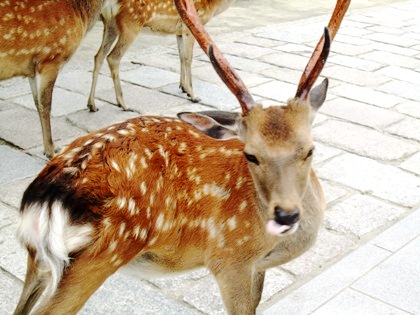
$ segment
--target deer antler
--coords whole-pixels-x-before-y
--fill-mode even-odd
[[[256,104],[243,82],[229,63],[214,43],[210,36],[204,28],[198,17],[197,12],[193,3],[191,0],[175,0],[175,4],[180,15],[183,21],[190,30],[203,50],[209,58],[219,76],[230,90],[237,98],[241,106],[244,115],[246,115],[252,107],[256,105]]]
[[[331,42],[334,38],[340,26],[342,20],[350,4],[351,0],[338,0],[335,8],[327,28],[324,29],[324,33],[317,45],[304,71],[300,80],[296,94],[297,98],[305,99],[307,98],[312,87],[322,70],[328,56]]]

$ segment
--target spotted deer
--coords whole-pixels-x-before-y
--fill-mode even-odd
[[[263,107],[255,102],[243,83],[217,48],[200,22],[191,0],[175,0],[183,20],[208,56],[217,72],[241,104],[242,114],[215,112],[178,114],[181,119],[156,116],[134,118],[78,138],[61,153],[53,158],[29,186],[23,195],[18,235],[28,251],[28,268],[23,291],[15,314],[29,313],[41,295],[35,314],[72,314],[77,312],[105,280],[118,270],[146,277],[184,271],[203,266],[207,267],[217,281],[228,314],[254,314],[261,298],[266,269],[288,262],[305,252],[315,241],[322,221],[325,204],[321,186],[311,166],[314,147],[310,133],[314,114],[326,98],[327,80],[311,90],[327,59],[331,39],[335,36],[350,0],[338,0],[333,15],[302,76],[295,96],[284,106]]]
[[[170,34],[176,34],[177,43],[180,62],[180,88],[190,97],[193,102],[198,102],[199,98],[195,94],[193,90],[191,69],[193,53],[194,39],[187,27],[183,24],[175,7],[173,0],[143,0],[139,1],[131,0],[115,0],[109,6],[105,6],[101,16],[104,26],[103,40],[100,48],[95,57],[95,62],[91,89],[88,101],[88,108],[92,111],[98,111],[95,102],[95,93],[100,69],[106,56],[113,80],[116,96],[117,105],[127,111],[128,107],[124,102],[121,84],[119,74],[119,66],[122,58],[143,28],[149,28],[153,31]],[[201,22],[205,24],[212,18],[227,9],[235,0],[194,0]]]
[[[34,101],[40,118],[43,138],[44,152],[49,159],[54,153],[54,147],[52,138],[50,118],[53,89],[58,73],[74,53],[87,32],[97,20],[103,5],[107,0],[92,0],[88,1],[76,0],[0,0],[0,81],[18,76],[28,77]]]

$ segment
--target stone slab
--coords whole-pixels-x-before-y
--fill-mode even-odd
[[[88,301],[80,312],[80,314],[88,315],[113,314],[131,315],[132,314],[161,314],[176,315],[180,314],[193,315],[197,314],[197,311],[165,296],[157,290],[152,288],[141,281],[118,274],[115,274],[106,281],[94,294]]]
[[[310,280],[302,286],[291,292],[285,296],[277,300],[275,304],[265,310],[262,314],[267,315],[276,315],[286,313],[292,315],[308,314],[312,312],[329,300],[333,296],[339,293],[365,273],[388,257],[390,253],[384,250],[369,244],[358,249],[342,259],[340,262],[335,264],[316,277]]]
[[[347,235],[350,234],[360,238],[373,231],[381,229],[388,226],[391,222],[395,221],[406,212],[406,209],[395,205],[378,200],[369,196],[359,194],[355,194],[333,206],[331,210],[326,212],[324,223],[327,229],[336,231]]]
[[[420,182],[417,176],[408,173],[390,165],[385,165],[373,160],[351,154],[345,154],[338,157],[334,158],[328,163],[318,168],[318,176],[325,179],[328,179],[333,182],[337,182],[367,194],[370,194],[385,200],[393,202],[402,206],[410,207],[415,205],[420,202],[420,197],[418,193],[420,186]]]
[[[377,299],[413,314],[417,313],[420,308],[420,285],[420,257],[418,254],[420,250],[420,236],[416,238],[395,254],[390,257],[368,273],[350,287]]]
[[[169,71],[161,69],[156,67],[144,66],[138,66],[137,68],[132,70],[121,72],[120,75],[121,80],[125,81],[145,87],[152,88],[156,88],[175,83],[178,83],[179,79],[179,74]]]
[[[396,160],[407,157],[418,151],[420,147],[415,143],[411,143],[403,139],[385,134],[381,132],[362,126],[334,120],[329,120],[323,124],[315,127],[313,131],[313,136],[316,141],[320,141],[328,145],[342,149],[364,156],[379,160],[388,161]]]
[[[381,314],[406,315],[410,314],[384,302],[361,293],[355,290],[349,289],[345,289],[345,290],[312,313],[312,315],[329,315],[338,314],[343,315],[366,314]]]
[[[14,181],[18,179],[22,179],[36,175],[45,165],[44,161],[38,159],[4,145],[0,145],[0,184],[3,185],[10,182]]]
[[[396,123],[391,126],[389,126],[386,130],[391,133],[411,140],[415,140],[419,142],[420,142],[420,119],[410,118],[406,118],[406,119],[400,122]]]
[[[0,290],[1,294],[0,303],[0,315],[6,315],[13,314],[18,302],[22,289],[22,283],[21,283],[11,275],[4,271],[0,269]]]
[[[420,152],[415,154],[409,158],[404,162],[399,166],[404,169],[412,172],[418,175],[420,175]]]

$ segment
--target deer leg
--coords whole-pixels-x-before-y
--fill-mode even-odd
[[[116,44],[107,58],[108,64],[110,68],[112,77],[114,84],[116,94],[117,104],[125,110],[128,110],[128,107],[125,103],[123,99],[121,84],[119,74],[119,68],[120,62],[125,53],[136,38],[142,27],[135,23],[128,23],[124,24],[125,21],[118,21],[116,25],[120,25],[119,32],[119,36],[118,40]]]
[[[265,271],[261,271],[263,272],[255,272],[253,276],[252,293],[253,306],[255,310],[256,309],[260,302],[262,295],[264,282],[265,276]]]
[[[201,100],[195,95],[193,90],[192,83],[192,70],[191,70],[193,55],[193,49],[195,40],[191,33],[186,26],[183,26],[182,35],[177,35],[177,40],[181,69],[180,87],[183,92],[187,93],[193,102],[197,102]]]
[[[56,290],[42,302],[36,314],[76,314],[84,305],[89,298],[103,283],[109,277],[120,267],[110,261],[109,252],[105,251],[93,257],[91,250],[85,250],[75,258],[71,260],[71,264],[65,268]]]
[[[47,280],[48,280],[49,276],[47,273],[41,271],[39,264],[36,260],[36,254],[33,250],[29,250],[28,257],[27,270],[23,290],[19,301],[14,313],[15,315],[22,314],[29,314],[32,309],[45,289]]]
[[[247,268],[241,268],[235,264],[235,269],[225,268],[214,275],[218,284],[227,312],[231,315],[251,315],[255,314],[256,308],[253,297],[253,278],[252,271]]]
[[[110,50],[118,35],[118,30],[114,19],[108,20],[102,17],[101,17],[104,25],[104,29],[102,42],[100,48],[95,56],[95,62],[92,80],[92,84],[87,106],[90,111],[94,112],[98,110],[95,104],[95,92],[98,78],[101,67],[106,56]]]
[[[40,82],[36,95],[33,95],[35,100],[35,104],[37,108],[41,124],[43,138],[44,150],[45,154],[49,159],[53,157],[54,153],[54,146],[52,138],[51,125],[50,117],[51,111],[52,95],[55,82],[59,71],[61,67],[61,64],[50,64],[48,65],[42,65],[41,71],[39,72]],[[37,88],[36,78],[30,80],[32,91]]]

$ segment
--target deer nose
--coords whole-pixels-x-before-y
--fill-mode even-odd
[[[275,218],[275,220],[278,224],[283,225],[292,225],[297,222],[299,221],[299,211],[297,208],[287,211],[282,208],[278,206],[276,206],[274,210]]]

